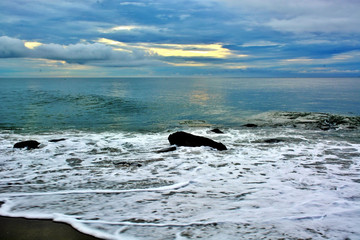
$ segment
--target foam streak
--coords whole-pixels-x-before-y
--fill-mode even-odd
[[[140,189],[118,190],[94,190],[88,189],[80,190],[58,191],[54,192],[22,193],[10,193],[0,194],[0,196],[5,197],[13,197],[32,196],[38,196],[53,195],[57,195],[78,194],[87,194],[91,193],[98,194],[116,194],[121,193],[142,192],[159,192],[171,190],[176,190],[187,186],[192,182],[189,181],[166,186],[156,188]]]

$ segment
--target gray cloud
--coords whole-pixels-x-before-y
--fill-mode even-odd
[[[29,49],[27,49],[24,45],[23,41],[5,36],[1,36],[3,37],[0,37],[0,58],[11,58],[24,57],[28,55],[29,53]]]
[[[15,38],[11,38],[3,35],[0,39],[0,58],[32,58],[64,61],[68,63],[83,64],[110,67],[123,67],[158,64],[157,60],[151,55],[145,51],[138,49],[133,49],[125,51],[115,51],[112,47],[99,43],[81,43],[68,45],[66,46],[58,44],[43,44],[33,49],[25,47],[24,41]]]
[[[41,58],[57,60],[63,60],[70,63],[76,63],[83,64],[87,62],[99,60],[107,60],[113,57],[112,48],[99,43],[87,44],[80,43],[76,44],[64,46],[57,44],[48,44],[42,45],[34,49],[32,53],[32,56]]]

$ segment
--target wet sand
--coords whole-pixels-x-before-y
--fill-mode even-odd
[[[76,230],[69,225],[64,223],[60,223],[49,220],[18,218],[6,217],[0,216],[0,239],[3,240],[68,240],[99,240],[99,239],[89,235],[84,234]]]

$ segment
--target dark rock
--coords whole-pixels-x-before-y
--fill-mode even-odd
[[[217,128],[210,131],[218,134],[223,134],[223,132]]]
[[[284,140],[280,139],[272,138],[274,139],[266,139],[262,142],[269,143],[277,143],[284,142]]]
[[[155,152],[158,153],[164,153],[168,152],[175,151],[177,148],[173,146],[174,147],[172,147],[161,149]]]
[[[242,125],[244,127],[254,128],[258,127],[258,125],[250,123]]]
[[[65,138],[61,138],[59,139],[55,139],[49,140],[49,142],[53,142],[53,143],[67,140]]]
[[[40,143],[34,140],[29,140],[25,141],[19,142],[14,145],[14,148],[27,148],[27,150],[39,148]]]
[[[192,135],[192,134],[180,131],[169,135],[168,139],[171,145],[183,146],[192,147],[208,146],[216,149],[221,151],[222,150],[227,150],[226,146],[220,142],[216,142],[208,138],[207,138],[200,136]]]

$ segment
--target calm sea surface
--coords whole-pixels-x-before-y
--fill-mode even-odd
[[[97,131],[119,130],[128,131],[154,131],[170,129],[183,120],[202,120],[210,123],[228,127],[236,127],[242,122],[244,118],[254,114],[271,111],[322,112],[352,115],[360,115],[360,78],[315,79],[281,78],[226,78],[222,79],[214,78],[150,78],[88,79],[0,79],[0,127],[4,129],[14,129],[28,131],[49,131],[71,129]]]
[[[68,223],[83,232],[106,239],[360,239],[360,90],[360,78],[180,78],[96,78],[0,79],[0,203],[0,215],[51,219]],[[168,135],[181,130],[213,139],[227,145],[228,151],[219,151],[206,147],[187,148],[179,147],[173,152],[157,153],[158,150],[169,147]],[[40,148],[31,150],[12,148],[15,143],[24,140],[35,140],[41,143]],[[211,132],[212,128],[220,128],[224,133],[219,135]],[[245,127],[247,123],[256,124],[255,128]],[[50,142],[55,139],[64,139],[57,142]]]

